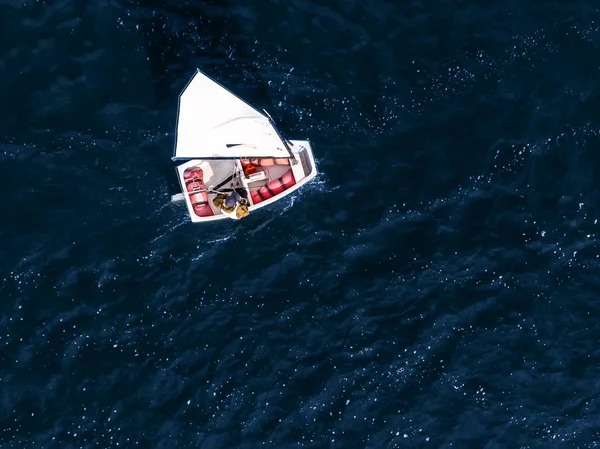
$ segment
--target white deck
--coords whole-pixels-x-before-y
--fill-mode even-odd
[[[249,202],[249,210],[250,214],[263,207],[267,206],[297,190],[316,176],[317,172],[311,147],[309,142],[292,140],[291,148],[299,163],[291,165],[296,184],[284,191],[272,197],[257,204],[253,204],[251,198],[251,191],[258,189],[271,180],[279,178],[290,169],[289,165],[274,166],[265,168],[266,178],[255,181],[250,181],[246,179],[239,159],[211,160],[194,159],[177,167],[178,176],[190,217],[192,222],[204,222],[230,218],[215,207],[212,201],[217,193],[210,190],[218,190],[228,194],[232,188],[241,188],[246,191]],[[194,211],[187,192],[184,188],[183,173],[186,169],[193,166],[199,166],[204,172],[204,183],[207,191],[209,204],[215,215],[204,217],[197,216]],[[233,174],[233,179],[223,184]]]

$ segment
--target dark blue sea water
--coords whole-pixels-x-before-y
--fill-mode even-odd
[[[600,194],[600,5],[590,1],[520,1],[257,0],[252,2],[161,0],[0,0],[0,261],[0,445],[1,449],[108,448],[591,448],[600,445]],[[311,139],[320,174],[309,187],[238,222],[191,225],[184,207],[169,201],[178,188],[172,157],[178,95],[197,67],[259,108],[267,108],[287,138]]]

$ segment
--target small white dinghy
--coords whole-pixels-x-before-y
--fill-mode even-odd
[[[239,219],[260,208],[271,204],[298,189],[316,176],[317,172],[310,143],[305,140],[288,140],[282,137],[268,113],[262,114],[224,87],[198,70],[185,87],[179,97],[175,150],[172,160],[187,161],[175,168],[183,192],[172,196],[172,201],[185,201],[192,222],[202,222],[226,218]]]

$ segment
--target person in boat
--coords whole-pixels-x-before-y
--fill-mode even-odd
[[[232,217],[232,219],[235,214],[235,218],[239,219],[247,216],[249,212],[246,199],[241,197],[236,191],[232,191],[229,195],[222,193],[217,194],[212,203],[224,213]]]

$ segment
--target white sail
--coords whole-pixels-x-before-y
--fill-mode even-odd
[[[268,118],[249,105],[224,87],[198,70],[180,95],[179,100],[176,143],[174,155],[174,159],[248,157],[289,157],[289,153]]]

